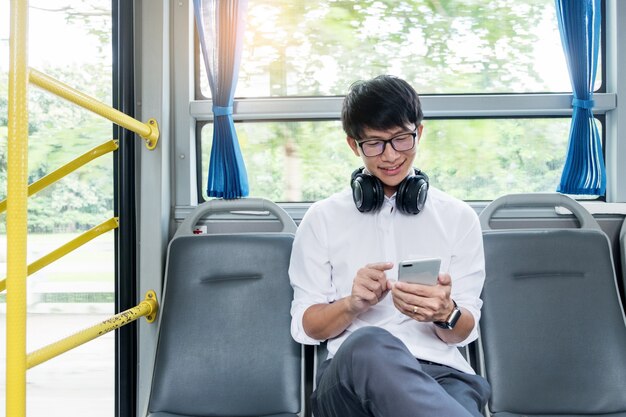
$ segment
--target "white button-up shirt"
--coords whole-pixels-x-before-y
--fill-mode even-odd
[[[479,297],[484,281],[484,258],[481,228],[476,213],[469,205],[431,186],[424,209],[417,216],[400,213],[395,207],[395,198],[386,198],[381,209],[375,213],[360,213],[354,205],[350,189],[313,204],[305,215],[297,231],[293,247],[289,272],[294,294],[291,311],[292,317],[291,332],[294,339],[302,344],[319,344],[320,340],[309,337],[303,329],[302,320],[305,310],[313,304],[331,303],[351,294],[353,281],[358,269],[375,262],[394,262],[394,268],[386,272],[388,280],[397,280],[397,266],[400,261],[424,258],[441,258],[441,272],[448,272],[452,277],[451,296],[459,306],[468,310],[474,317],[476,325],[467,339],[458,345],[448,345],[436,336],[434,324],[417,322],[395,309],[390,293],[376,305],[358,316],[342,334],[328,341],[329,358],[333,356],[341,344],[353,331],[365,326],[377,326],[387,330],[401,340],[416,358],[444,364],[468,373],[475,373],[456,348],[477,339],[477,328],[482,302]]]

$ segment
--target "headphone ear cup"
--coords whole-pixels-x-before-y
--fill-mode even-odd
[[[419,170],[415,170],[415,174],[404,179],[399,185],[396,197],[396,206],[402,213],[409,214],[418,214],[423,208],[426,201],[429,184],[428,183],[428,177]]]
[[[384,202],[384,195],[382,183],[374,176],[362,173],[364,168],[359,168],[352,173],[351,180],[351,185],[353,198],[356,208],[361,212],[378,211]]]

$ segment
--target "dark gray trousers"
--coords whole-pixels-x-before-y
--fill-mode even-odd
[[[490,394],[490,386],[481,376],[467,374],[447,366],[416,360],[402,342],[384,329],[367,326],[356,331],[343,343],[335,356],[321,364],[317,378],[317,388],[312,396],[312,409],[314,417],[482,417],[481,412]]]

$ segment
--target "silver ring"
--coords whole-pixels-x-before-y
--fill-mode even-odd
[[[412,314],[416,314],[417,312],[417,306],[413,306],[412,312],[414,313]]]

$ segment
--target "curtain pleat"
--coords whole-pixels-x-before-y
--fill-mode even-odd
[[[234,95],[237,83],[242,50],[247,0],[194,0],[194,10],[202,55],[207,74],[213,102],[214,123],[213,138],[208,174],[207,196],[233,199],[247,196],[249,192],[248,179],[232,116]]]
[[[558,24],[573,91],[573,110],[568,149],[565,164],[557,191],[567,194],[590,195],[604,195],[606,188],[606,175],[601,140],[593,115],[593,87],[596,77],[599,49],[601,15],[600,0],[555,0]]]

